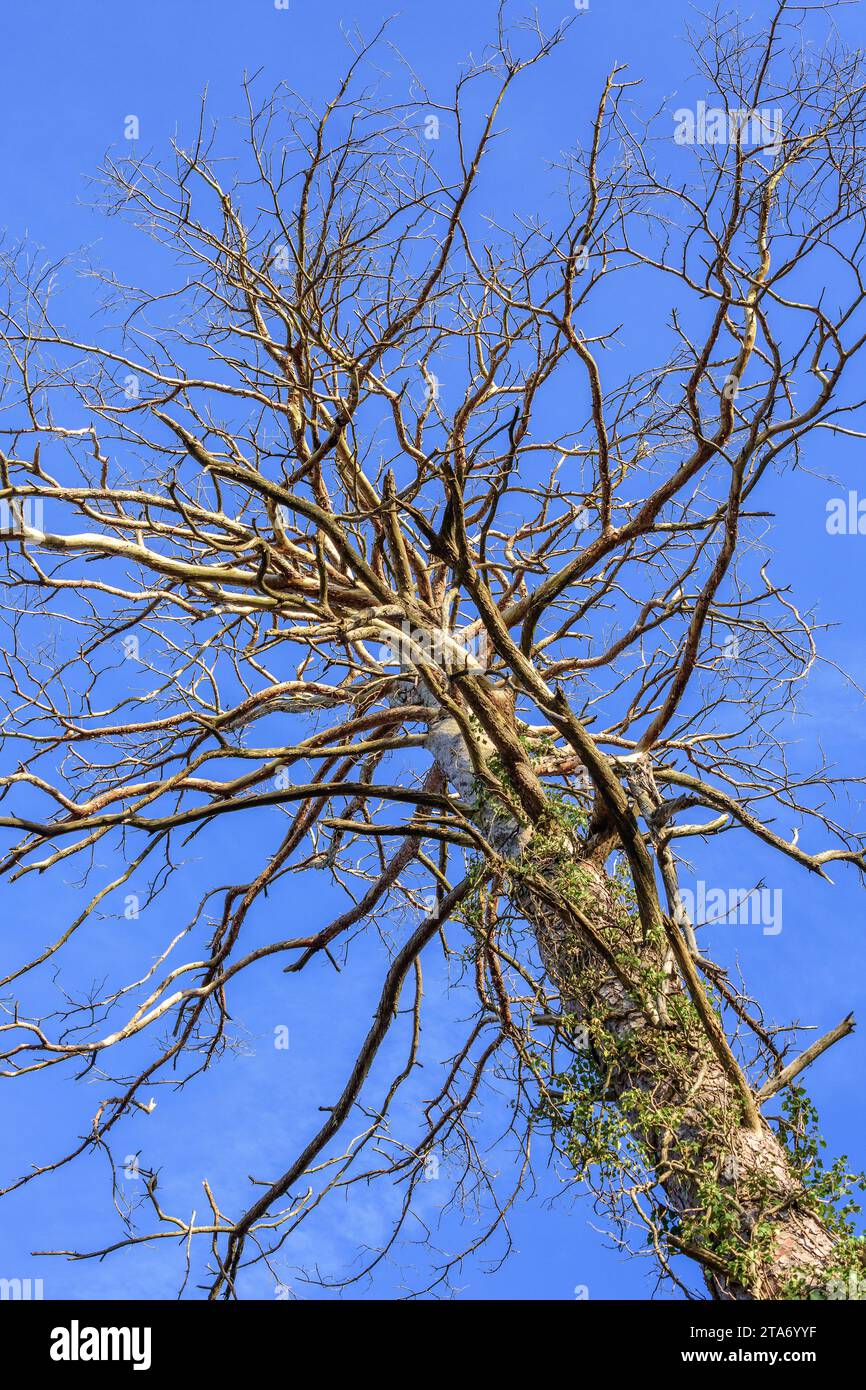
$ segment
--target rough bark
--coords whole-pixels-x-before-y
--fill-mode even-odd
[[[785,1298],[795,1276],[817,1286],[825,1285],[834,1257],[835,1239],[814,1209],[774,1130],[761,1117],[753,1127],[744,1122],[742,1096],[699,1022],[667,940],[643,942],[639,918],[624,911],[618,888],[581,840],[533,815],[518,819],[478,794],[478,780],[458,724],[446,713],[431,720],[427,747],[492,847],[510,864],[511,902],[533,931],[544,967],[561,997],[563,1013],[590,1024],[589,1051],[606,1073],[606,1098],[619,1102],[646,1154],[671,1211],[679,1215],[679,1233],[669,1230],[669,1247],[700,1260],[712,1296],[725,1299]],[[707,1210],[706,1183],[713,1182],[725,1212],[721,1220]],[[730,1242],[741,1247],[736,1279],[731,1277]],[[675,1114],[672,1129],[651,1117]],[[646,977],[662,981],[654,991],[643,986]],[[682,1239],[682,1233],[700,1233],[700,1239]]]

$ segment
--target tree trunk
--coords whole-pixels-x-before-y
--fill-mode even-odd
[[[431,722],[427,746],[464,803],[474,807],[474,822],[508,865],[509,893],[514,907],[532,928],[545,969],[561,997],[562,1012],[582,1038],[574,1092],[563,1097],[565,1108],[594,1099],[616,1105],[662,1198],[656,1205],[659,1246],[699,1260],[712,1296],[721,1299],[784,1298],[796,1287],[824,1287],[834,1263],[835,1241],[808,1196],[775,1132],[760,1117],[752,1128],[745,1122],[743,1099],[707,1034],[665,940],[645,943],[638,914],[630,908],[622,888],[587,851],[586,843],[553,815],[524,823],[478,795],[478,782],[456,721],[439,713]]]

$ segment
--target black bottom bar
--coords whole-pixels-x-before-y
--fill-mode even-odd
[[[371,1301],[249,1302],[209,1304],[204,1302],[46,1302],[0,1301],[0,1325],[5,1365],[15,1364],[55,1382],[132,1374],[136,1381],[186,1368],[200,1374],[274,1376],[282,1369],[289,1384],[316,1366],[331,1373],[341,1365],[391,1389],[399,1366],[415,1378],[399,1339],[410,1337],[415,1356],[421,1355],[425,1380],[438,1374],[465,1378],[476,1362],[488,1381],[497,1361],[513,1373],[516,1355],[537,1365],[531,1383],[553,1384],[570,1367],[566,1380],[574,1381],[581,1366],[597,1381],[600,1373],[649,1372],[663,1375],[676,1367],[699,1377],[712,1365],[736,1374],[741,1367],[760,1367],[769,1381],[800,1367],[828,1376],[838,1365],[857,1363],[864,1328],[861,1302],[742,1303],[574,1301],[549,1312],[541,1302],[526,1301],[517,1312],[508,1303],[463,1301],[383,1304]],[[450,1336],[465,1329],[471,1336]]]

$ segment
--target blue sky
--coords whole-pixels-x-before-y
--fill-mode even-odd
[[[227,121],[241,109],[241,77],[262,68],[262,82],[287,81],[312,101],[329,93],[346,56],[339,26],[358,21],[367,32],[389,11],[370,0],[293,0],[285,12],[268,0],[151,0],[145,7],[80,0],[74,6],[5,6],[0,23],[0,223],[13,241],[28,236],[54,258],[83,247],[133,280],[159,275],[159,262],[147,240],[89,210],[87,183],[109,146],[121,144],[125,117],[139,116],[142,148],[161,153],[176,130],[190,133],[205,86],[212,114]],[[319,1122],[316,1107],[338,1088],[376,997],[381,955],[373,947],[360,953],[351,979],[319,966],[305,979],[259,974],[240,985],[234,1017],[248,1029],[244,1048],[183,1096],[161,1092],[143,1159],[166,1165],[166,1191],[182,1212],[202,1201],[198,1181],[205,1171],[214,1187],[242,1201],[246,1173],[273,1174]],[[477,195],[484,209],[504,213],[547,198],[551,182],[545,168],[583,129],[614,59],[645,80],[641,102],[675,106],[689,56],[678,39],[695,12],[681,0],[639,5],[621,0],[593,0],[574,32],[502,124],[509,130]],[[708,944],[727,964],[737,960],[769,1017],[800,1018],[824,1030],[866,1003],[862,891],[853,872],[837,871],[833,888],[773,859],[740,836],[705,852],[698,873],[709,883],[730,883],[733,855],[738,885],[764,880],[784,893],[783,928],[775,937],[749,926],[711,928]],[[86,1265],[31,1258],[32,1248],[100,1245],[117,1234],[101,1161],[97,1156],[22,1191],[0,1205],[0,1277],[43,1277],[46,1296],[168,1298],[177,1288],[178,1250],[160,1246]],[[807,456],[808,471],[786,476],[773,495],[774,576],[791,582],[794,596],[831,624],[822,651],[866,686],[863,604],[866,536],[829,536],[824,525],[826,500],[863,484],[863,442],[835,443],[824,433]],[[515,1252],[496,1273],[481,1259],[466,1263],[454,1283],[470,1297],[571,1299],[580,1285],[593,1297],[646,1298],[654,1286],[640,1262],[623,1260],[595,1230],[591,1205],[567,1195],[541,1163],[537,1195],[515,1211],[511,1224]],[[32,1087],[6,1082],[0,1094],[0,1180],[55,1155],[58,1139],[84,1132],[91,1114],[87,1085],[75,1087],[50,1073]],[[392,37],[432,87],[451,82],[465,53],[483,48],[497,7],[491,0],[427,0],[402,6]],[[866,772],[862,698],[827,666],[813,676],[795,730],[806,756],[820,743],[836,765]],[[862,1087],[866,1028],[817,1063],[810,1077],[831,1153],[846,1149],[856,1166],[866,1167]],[[375,1245],[386,1228],[387,1206],[371,1191],[311,1225],[285,1264],[287,1281],[300,1296],[323,1296],[299,1283],[291,1267],[309,1262],[338,1272],[356,1244]],[[197,898],[214,867],[252,863],[262,826],[214,828],[208,852],[150,910],[149,927],[163,935]],[[3,941],[60,916],[57,887],[29,882],[0,899]],[[424,1264],[423,1251],[407,1247],[362,1295],[396,1295]],[[294,920],[325,916],[320,891],[293,882],[271,906]],[[109,918],[81,950],[123,958],[123,924]],[[850,42],[864,36],[862,9],[840,10],[838,25]],[[537,9],[548,26],[572,11],[565,0],[542,0]],[[84,321],[91,308],[86,281],[71,290],[71,309]],[[288,1053],[273,1048],[273,1029],[284,1023],[292,1030]],[[262,1274],[247,1287],[248,1293],[272,1297],[274,1280]],[[503,1116],[503,1100],[485,1098],[491,1130]],[[437,1027],[447,1052],[449,1020],[445,1008]],[[441,982],[433,961],[427,986],[433,998]]]

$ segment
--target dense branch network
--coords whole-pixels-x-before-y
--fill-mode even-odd
[[[388,39],[359,44],[337,94],[317,113],[282,88],[267,98],[247,87],[244,150],[225,161],[203,108],[196,138],[163,167],[136,157],[108,161],[100,198],[174,253],[175,279],[157,294],[87,269],[104,300],[101,333],[85,342],[55,312],[65,271],[24,250],[6,256],[0,497],[5,511],[3,873],[11,880],[73,868],[87,885],[73,920],[33,950],[29,933],[4,944],[0,1070],[7,1083],[56,1067],[98,1080],[99,1105],[74,1148],[7,1182],[9,1192],[96,1149],[111,1157],[120,1122],[146,1125],[152,1088],[191,1080],[232,1046],[230,998],[243,971],[351,962],[353,944],[388,917],[380,999],[343,1091],[307,1144],[242,1212],[225,1213],[207,1181],[205,1214],[165,1211],[153,1173],[115,1246],[173,1239],[190,1253],[205,1236],[209,1296],[233,1296],[241,1269],[274,1256],[331,1193],[390,1176],[401,1193],[393,1243],[434,1154],[448,1151],[499,1227],[530,1172],[530,1136],[548,1134],[626,1232],[637,1225],[666,1273],[683,1252],[699,1261],[715,1296],[782,1296],[783,1279],[832,1267],[848,1237],[803,1232],[810,1206],[760,1107],[785,1087],[800,1107],[788,1128],[802,1135],[801,1067],[851,1027],[849,1019],[798,1063],[788,1037],[702,951],[679,894],[691,842],[745,832],[815,875],[837,860],[863,871],[866,839],[836,818],[846,779],[788,756],[787,716],[818,657],[818,628],[781,579],[763,539],[774,492],[816,432],[857,434],[863,319],[865,89],[859,59],[834,46],[798,47],[799,8],[781,4],[758,39],[721,13],[693,44],[699,76],[726,112],[782,111],[775,139],[683,146],[634,115],[634,82],[613,68],[578,145],[555,172],[562,189],[556,219],[480,220],[472,201],[512,94],[566,37],[506,28],[442,103],[407,71],[408,99],[389,102],[371,82]],[[249,881],[215,886],[138,973],[40,1014],[34,1004],[110,895],[148,883],[142,911],[224,816],[255,827],[263,858]],[[422,954],[429,945],[459,962],[478,1004],[411,1134],[391,1129],[391,1114],[422,1053]],[[492,1073],[514,1093],[515,1190],[503,1198],[473,1131],[473,1107]],[[267,895],[292,874],[324,875],[347,897],[333,920],[280,931]],[[371,1095],[367,1078],[410,990],[408,1051],[383,1094]],[[757,1207],[800,1220],[779,1273],[772,1235],[755,1236]],[[623,296],[659,312],[652,332],[621,322]],[[710,1185],[728,1204],[725,1230],[710,1222]],[[610,1185],[611,1126],[620,1166]]]

